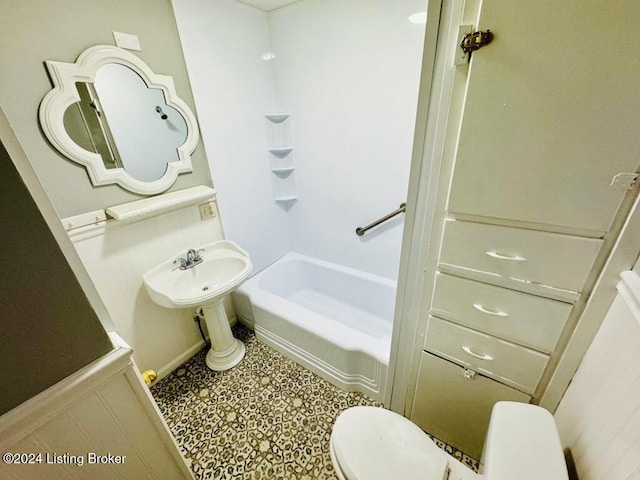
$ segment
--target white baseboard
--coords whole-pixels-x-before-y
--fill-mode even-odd
[[[202,340],[200,340],[183,353],[177,356],[156,371],[157,375],[156,379],[152,384],[152,386],[167,376],[177,368],[195,355],[204,348]],[[229,319],[230,326],[234,326],[238,320],[237,316],[232,316]],[[208,334],[205,339],[210,340]]]
[[[195,355],[204,348],[202,339],[195,344],[187,350],[173,359],[169,362],[157,370],[157,378],[152,385],[156,383],[161,380],[167,376],[177,368]]]

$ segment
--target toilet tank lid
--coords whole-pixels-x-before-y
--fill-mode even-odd
[[[400,415],[383,408],[364,406],[356,406],[348,409],[341,413],[335,422],[331,436],[332,449],[336,460],[345,477],[350,480],[385,480],[394,479],[411,480],[444,479],[447,468],[447,456],[419,427]]]
[[[546,409],[533,405],[515,402],[497,402],[493,409],[490,422],[484,458],[486,480],[493,480],[569,480],[561,444],[553,417]]]

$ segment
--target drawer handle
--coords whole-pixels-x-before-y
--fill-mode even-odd
[[[494,316],[502,317],[504,318],[509,317],[509,314],[506,312],[498,310],[496,311],[490,310],[485,307],[481,304],[477,303],[474,303],[473,306],[475,309],[483,313]]]
[[[473,351],[470,347],[466,346],[462,346],[462,350],[468,354],[476,358],[483,360],[490,361],[494,360],[494,357],[491,356],[487,354],[479,354]]]
[[[520,262],[526,261],[526,258],[518,255],[513,255],[513,256],[501,254],[495,251],[487,251],[486,254],[487,255],[491,257],[496,259],[513,261]]]

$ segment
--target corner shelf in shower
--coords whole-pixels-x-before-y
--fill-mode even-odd
[[[278,158],[283,158],[290,154],[294,147],[290,146],[285,146],[287,147],[276,147],[268,148],[268,151]]]
[[[265,116],[267,119],[274,123],[281,123],[287,119],[290,115],[290,113],[286,112],[275,112],[271,113],[266,113]]]
[[[294,202],[298,199],[297,195],[293,195],[289,196],[285,196],[275,197],[274,200],[276,203],[285,204],[290,204]]]
[[[294,165],[289,167],[283,167],[271,168],[271,171],[275,174],[280,177],[285,177],[292,173],[295,169]]]
[[[272,184],[274,201],[287,211],[298,199],[294,171],[295,171],[292,138],[291,114],[286,111],[272,111],[264,114],[265,118],[265,129],[267,145],[269,167],[272,173]]]

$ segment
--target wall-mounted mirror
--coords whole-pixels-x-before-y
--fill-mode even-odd
[[[189,108],[176,94],[172,77],[155,74],[140,58],[125,50],[107,45],[92,47],[84,51],[74,63],[45,61],[54,86],[41,102],[39,114],[43,131],[53,146],[70,159],[85,166],[94,185],[117,184],[135,193],[152,195],[164,191],[174,183],[179,173],[192,171],[191,154],[198,143],[198,131],[195,117]]]

